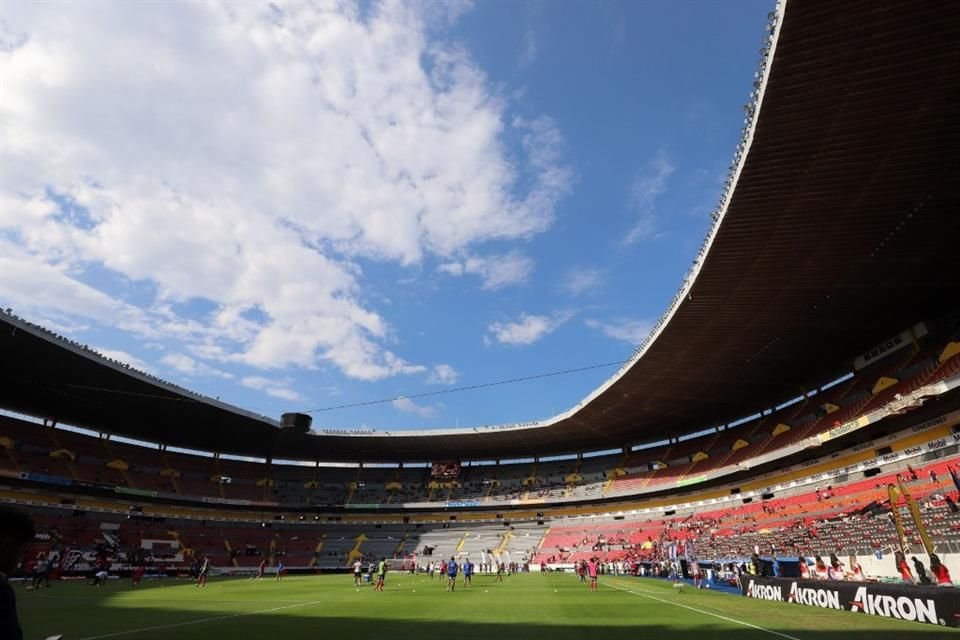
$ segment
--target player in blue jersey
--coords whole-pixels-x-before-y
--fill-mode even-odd
[[[455,587],[458,570],[458,566],[454,558],[452,556],[447,564],[447,572],[448,580],[447,591],[455,591]]]
[[[464,587],[470,587],[471,585],[472,577],[474,566],[468,558],[463,565]]]

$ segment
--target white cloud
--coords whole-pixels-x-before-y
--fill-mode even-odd
[[[161,362],[180,372],[189,376],[198,376],[217,377],[226,379],[230,379],[234,377],[233,375],[208,365],[182,353],[170,353],[161,358]]]
[[[563,138],[550,118],[515,119],[488,79],[463,50],[440,39],[444,28],[467,7],[461,2],[435,15],[436,4],[382,3],[362,12],[357,4],[176,3],[170,5],[115,3],[12,3],[4,13],[0,67],[0,165],[0,237],[16,238],[17,257],[0,250],[18,273],[0,268],[0,302],[39,313],[61,312],[157,339],[174,337],[189,354],[266,368],[315,367],[328,361],[349,377],[369,380],[426,370],[385,349],[391,325],[361,297],[362,258],[409,266],[432,254],[442,260],[471,255],[479,242],[524,240],[550,227],[558,200],[570,190],[571,173],[562,160]],[[533,266],[529,259],[509,253],[513,261],[504,266],[485,264],[503,256],[463,259],[462,271],[479,275],[488,290],[524,281]],[[152,300],[134,302],[84,275],[90,264],[127,282],[152,287]],[[185,320],[170,309],[192,300],[209,301],[218,309],[207,317]]]
[[[585,293],[593,291],[601,284],[603,273],[597,268],[577,267],[569,271],[564,278],[561,285],[564,291],[573,296],[579,296]]]
[[[152,369],[147,363],[123,350],[110,349],[101,347],[93,346],[92,349],[108,359],[117,361],[130,366],[138,370],[145,372],[152,373]]]
[[[645,320],[627,319],[621,319],[607,323],[592,319],[585,320],[585,325],[591,328],[599,330],[609,337],[626,342],[634,346],[638,345],[648,336],[653,325],[650,321]]]
[[[446,364],[440,364],[434,366],[426,381],[429,384],[438,384],[451,385],[456,383],[459,377],[459,373],[451,366]]]
[[[539,49],[537,39],[533,30],[529,28],[524,32],[523,47],[518,58],[518,66],[522,69],[527,68],[534,64],[538,57]]]
[[[494,290],[508,286],[522,284],[527,281],[534,267],[533,259],[516,252],[506,254],[483,257],[471,256],[460,261],[444,263],[438,266],[438,271],[456,277],[467,275],[475,275],[480,277],[482,281],[481,289]]]
[[[436,408],[431,406],[418,405],[407,397],[400,397],[393,400],[392,405],[397,410],[408,413],[412,413],[425,418],[435,417],[436,413]]]
[[[559,313],[551,316],[521,314],[519,321],[504,323],[492,323],[487,330],[498,343],[510,345],[527,345],[532,344],[552,332],[568,320],[573,315],[569,313]]]
[[[623,241],[627,244],[652,237],[656,228],[655,201],[665,191],[668,178],[675,170],[675,166],[660,152],[636,176],[631,185],[628,200],[629,208],[636,214],[636,221],[633,227]]]
[[[257,376],[248,376],[241,379],[241,384],[246,387],[262,391],[269,396],[291,401],[298,401],[302,399],[301,395],[295,391],[289,388],[289,380],[278,381],[263,377]]]

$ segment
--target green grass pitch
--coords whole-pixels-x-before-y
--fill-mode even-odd
[[[601,578],[601,589],[593,594],[571,574],[523,575],[509,577],[499,584],[490,576],[476,576],[471,590],[458,583],[456,593],[445,592],[445,581],[396,573],[388,575],[386,592],[377,593],[368,585],[354,589],[352,576],[288,576],[279,584],[270,577],[258,582],[243,578],[213,578],[203,590],[187,582],[170,579],[147,582],[133,589],[128,580],[113,579],[103,588],[77,583],[55,583],[53,588],[31,591],[17,587],[20,616],[27,640],[63,634],[64,640],[121,639],[255,639],[314,640],[332,638],[372,638],[394,640],[446,637],[456,640],[557,640],[622,638],[664,640],[931,640],[938,637],[960,640],[960,632],[930,625],[875,618],[860,614],[749,600],[738,596],[690,589],[677,594],[668,582],[633,578]]]

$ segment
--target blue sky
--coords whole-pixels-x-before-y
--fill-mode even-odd
[[[134,3],[5,3],[0,28],[0,285],[0,305],[180,385],[268,415],[417,394],[626,359],[666,307],[703,240],[739,135],[771,2],[522,2],[490,0],[476,3],[379,4],[310,7],[304,4],[146,5]],[[316,427],[396,429],[483,425],[546,418],[575,404],[616,370],[611,367],[537,381],[313,414]]]

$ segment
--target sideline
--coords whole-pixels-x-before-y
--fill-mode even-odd
[[[800,638],[776,631],[768,629],[740,620],[732,618],[719,614],[699,609],[674,601],[661,598],[650,594],[651,592],[643,590],[636,591],[620,587],[605,580],[599,582],[610,588],[634,595],[651,599],[666,604],[672,605],[737,624],[748,627],[773,635],[792,640],[801,640]]]

